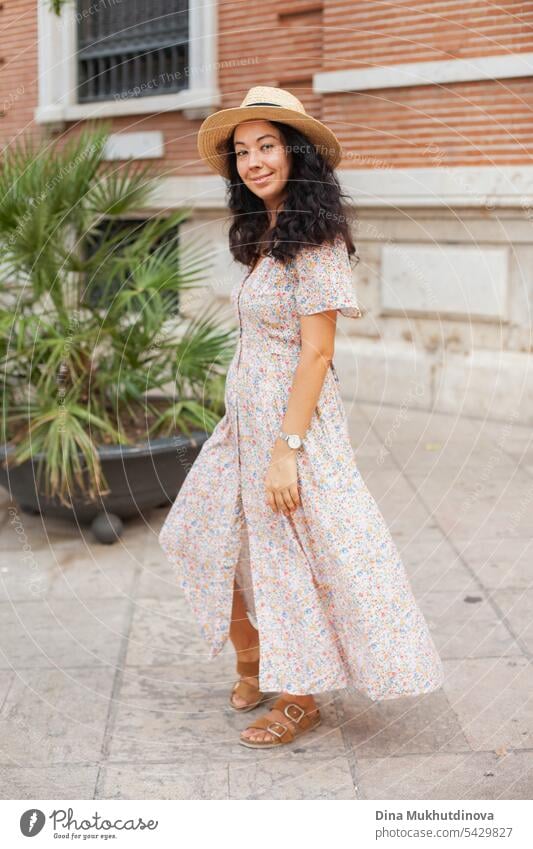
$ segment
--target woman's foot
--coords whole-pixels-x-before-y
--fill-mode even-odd
[[[307,695],[299,695],[295,696],[284,692],[279,696],[301,707],[310,718],[315,719],[314,711],[319,709],[313,696]],[[249,727],[242,732],[240,736],[248,741],[255,742],[276,742],[276,735],[266,730]],[[282,709],[273,708],[268,713],[264,714],[264,718],[268,719],[269,723],[281,723],[287,726],[296,733],[298,733],[298,723],[292,721]],[[283,730],[277,725],[276,728],[280,733]],[[293,714],[296,720],[298,718],[294,710]]]

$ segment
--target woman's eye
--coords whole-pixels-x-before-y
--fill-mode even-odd
[[[275,146],[271,143],[265,143],[262,145],[262,149],[266,147],[267,148],[272,148]],[[240,158],[242,153],[243,155],[247,153],[247,151],[243,150],[241,150],[236,153],[236,157]]]

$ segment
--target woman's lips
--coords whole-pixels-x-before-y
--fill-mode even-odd
[[[265,175],[260,178],[253,179],[253,182],[259,184],[261,184],[265,182],[272,174],[268,174],[266,175]]]

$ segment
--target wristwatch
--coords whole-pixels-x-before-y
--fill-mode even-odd
[[[297,434],[286,434],[281,430],[278,437],[286,441],[290,448],[297,450],[303,446],[303,441],[301,437]]]

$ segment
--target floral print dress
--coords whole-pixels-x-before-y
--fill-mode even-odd
[[[260,688],[264,691],[286,691],[293,694],[313,694],[335,689],[354,689],[375,700],[426,693],[442,686],[442,665],[424,618],[413,595],[400,556],[377,505],[357,469],[335,367],[329,369],[302,448],[296,453],[300,504],[290,516],[273,512],[267,502],[264,480],[285,413],[301,346],[299,316],[334,309],[353,319],[361,315],[352,287],[351,267],[345,241],[338,235],[333,242],[303,246],[296,257],[285,264],[268,255],[232,289],[231,297],[241,336],[227,375],[225,395],[226,411],[195,460],[160,531],[159,542],[172,566],[208,647],[210,659],[220,653],[229,637],[234,579],[244,588],[248,609],[258,627],[260,643]]]

